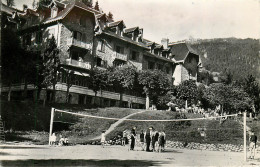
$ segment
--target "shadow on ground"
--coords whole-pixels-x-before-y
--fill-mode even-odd
[[[22,147],[20,146],[0,146],[0,149],[47,149],[44,147],[31,147],[25,146],[27,147],[23,146]]]
[[[4,160],[0,162],[0,165],[4,167],[11,166],[32,166],[36,167],[41,166],[72,166],[70,167],[79,166],[124,166],[128,167],[129,166],[141,166],[145,167],[152,166],[159,166],[163,164],[167,164],[167,162],[163,161],[164,162],[156,161],[136,160],[81,160],[61,159],[51,159],[49,160],[17,160],[13,161],[9,160]]]

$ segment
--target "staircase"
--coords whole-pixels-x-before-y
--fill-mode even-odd
[[[0,143],[4,143],[5,141],[4,127],[3,121],[2,120],[0,116]]]

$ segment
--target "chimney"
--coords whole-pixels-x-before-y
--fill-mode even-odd
[[[163,45],[164,49],[167,49],[168,47],[169,39],[167,38],[162,38],[161,43]]]

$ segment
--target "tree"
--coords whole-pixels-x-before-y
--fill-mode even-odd
[[[35,1],[37,0],[33,0],[32,5],[33,9],[36,9],[39,4],[37,3],[40,3]]]
[[[15,5],[14,0],[6,0],[6,2],[7,6],[12,7],[16,6]]]
[[[69,105],[70,101],[70,97],[69,90],[72,85],[73,85],[73,81],[75,77],[74,72],[73,70],[65,69],[66,68],[61,68],[60,71],[62,74],[63,75],[65,76],[66,80],[66,84],[67,88],[66,93],[66,103],[68,103]]]
[[[1,42],[1,66],[2,64],[1,73],[2,82],[5,86],[5,84],[9,87],[8,92],[8,101],[12,100],[11,99],[11,87],[14,82],[18,82],[19,84],[21,78],[20,73],[21,69],[22,55],[23,53],[21,48],[20,39],[19,39],[17,34],[11,29],[7,27],[7,28],[2,27],[2,30],[1,35],[2,33]]]
[[[253,75],[249,75],[246,79],[245,77],[244,89],[252,99],[254,103],[253,109],[254,108],[255,108],[257,112],[260,108],[260,86],[256,80],[256,79]]]
[[[89,7],[93,7],[93,1],[91,0],[81,0],[82,2],[83,3]]]
[[[108,75],[109,71],[107,70],[101,69],[96,67],[92,69],[91,68],[90,75],[90,81],[89,88],[93,90],[95,92],[95,96],[93,100],[93,103],[97,102],[96,101],[96,96],[98,91],[100,90],[102,96],[102,90],[107,87],[109,86],[108,77]]]
[[[52,0],[39,0],[39,5],[42,6],[40,5],[49,6],[52,2]]]
[[[235,86],[231,85],[226,85],[222,83],[213,83],[215,84],[211,84],[206,90],[203,97],[204,98],[210,103],[212,107],[216,107],[217,105],[221,105],[222,109],[222,112],[225,111],[229,113],[238,113],[238,111],[244,111],[244,110],[249,108],[252,102],[251,99],[245,91],[240,87]]]
[[[164,95],[168,92],[170,88],[170,84],[169,80],[165,74],[162,71],[158,70],[143,70],[145,71],[140,71],[138,74],[138,80],[139,84],[143,86],[143,92],[146,96],[146,109],[148,109],[150,104],[150,97],[151,99],[153,104],[156,104],[157,101],[159,96],[163,96]]]
[[[94,7],[95,10],[99,11],[100,9],[99,8],[99,4],[97,0]]]
[[[127,65],[125,65],[121,67],[117,67],[109,72],[109,77],[108,75],[109,82],[113,85],[114,89],[118,91],[120,94],[120,107],[122,102],[122,97],[124,90],[131,90],[133,89],[137,79],[137,72],[135,67]]]
[[[114,21],[113,16],[113,15],[110,11],[107,16],[109,20]]]
[[[60,67],[59,49],[57,47],[55,38],[52,35],[51,39],[49,39],[46,46],[45,47],[43,55],[43,68],[44,66],[43,73],[44,78],[43,82],[43,86],[44,84],[46,88],[46,92],[49,86],[53,86],[52,101],[55,102],[55,86],[57,83],[58,72]]]
[[[196,102],[198,91],[196,83],[194,80],[185,80],[187,81],[183,81],[177,88],[177,95],[176,95],[178,99],[182,101],[182,105],[186,103],[184,103],[187,99],[188,105],[188,106],[192,106],[191,105],[196,103]]]

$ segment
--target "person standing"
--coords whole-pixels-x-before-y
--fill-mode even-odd
[[[128,144],[127,139],[127,131],[125,129],[123,132],[122,145],[122,146],[126,146],[124,145]]]
[[[149,152],[150,152],[150,148],[151,136],[151,129],[153,128],[149,128],[146,132],[145,136],[146,146],[146,151]]]
[[[144,150],[144,135],[143,130],[141,130],[140,137],[140,142],[142,150],[143,152]]]
[[[250,159],[254,159],[255,153],[256,144],[257,140],[257,136],[253,133],[255,132],[252,132],[250,138],[249,139],[250,143],[249,147],[250,155]]]
[[[135,143],[136,133],[136,127],[133,127],[131,131],[131,139],[130,150],[134,150]]]
[[[101,138],[101,145],[104,149],[105,139],[105,131],[102,131]]]

